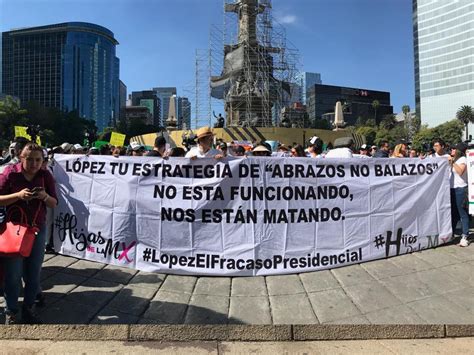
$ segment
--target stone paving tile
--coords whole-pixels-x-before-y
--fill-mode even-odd
[[[376,279],[380,280],[381,279],[385,279],[390,277],[397,276],[405,274],[405,270],[401,268],[392,262],[391,259],[383,259],[381,260],[377,260],[361,264],[361,267]]]
[[[86,260],[78,260],[78,261],[70,265],[61,272],[63,272],[86,277],[90,277],[97,273],[99,270],[105,267],[105,264],[90,261]]]
[[[55,254],[53,254],[45,253],[44,257],[43,262],[45,262],[51,259],[57,255]]]
[[[349,317],[361,315],[360,311],[354,304],[350,297],[347,296],[343,289],[334,289],[308,294],[308,295],[315,313],[320,323],[333,321],[339,319],[349,318]]]
[[[292,295],[305,293],[305,290],[300,279],[299,279],[298,275],[283,275],[279,276],[270,276],[266,277],[266,282],[269,296],[278,295]]]
[[[91,322],[91,324],[133,324],[138,323],[139,317],[129,314],[120,312],[115,309],[106,307],[106,308],[101,310],[94,318]]]
[[[41,274],[41,281],[42,281],[47,279],[58,272],[59,271],[55,271],[44,269],[42,269]]]
[[[372,324],[422,324],[427,323],[423,319],[416,314],[412,309],[405,305],[398,305],[398,306],[382,309],[370,313],[366,313],[365,316],[370,322]]]
[[[436,324],[470,324],[474,323],[474,313],[469,313],[463,308],[450,301],[444,296],[440,295],[406,304],[418,315],[429,323]]]
[[[184,323],[189,324],[228,324],[228,319],[227,315],[229,308],[229,297],[222,296],[200,295],[194,294],[191,298],[187,310]]]
[[[197,277],[189,276],[172,275],[168,275],[165,280],[160,289],[160,291],[174,292],[179,293],[183,293],[192,294],[195,284],[197,280]]]
[[[427,270],[433,269],[433,266],[427,262],[417,257],[412,254],[407,254],[394,257],[390,259],[394,264],[403,269],[406,273],[410,273]]]
[[[399,305],[401,302],[386,289],[382,284],[377,281],[363,284],[344,287],[345,291],[363,313],[371,312],[379,309],[388,308],[392,306]]]
[[[431,265],[436,268],[461,262],[460,258],[456,258],[452,253],[443,252],[442,248],[438,248],[434,249],[429,249],[418,252],[413,254],[414,256],[423,260]]]
[[[57,255],[43,263],[43,269],[49,270],[50,271],[54,271],[54,270],[58,271],[78,261],[78,259],[71,257],[64,256],[60,255]]]
[[[454,264],[443,267],[437,270],[440,272],[446,273],[452,276],[466,286],[474,286],[474,268],[472,264],[468,263],[460,263],[458,264]]]
[[[112,265],[107,265],[96,274],[93,277],[96,279],[123,284],[127,284],[138,272],[138,270]]]
[[[204,295],[223,296],[228,297],[230,296],[231,278],[221,277],[217,278],[207,277],[200,277],[197,281],[193,294],[194,295]]]
[[[239,277],[237,278],[232,278],[231,297],[238,296],[250,297],[255,296],[267,296],[267,290],[265,280],[263,277]]]
[[[179,293],[160,290],[151,302],[149,307],[143,315],[139,323],[177,324],[181,324],[183,322],[185,313],[191,296],[189,293]]]
[[[307,293],[311,293],[314,292],[327,290],[329,289],[340,288],[341,286],[338,281],[329,270],[323,270],[316,272],[311,272],[300,274],[299,276]]]
[[[346,318],[323,323],[324,324],[370,324],[369,320],[363,315],[359,315],[355,316]]]
[[[167,275],[158,273],[149,273],[140,271],[127,283],[130,285],[135,285],[141,287],[154,289],[155,291],[160,288]]]
[[[450,301],[463,308],[467,310],[469,314],[474,314],[474,287],[462,289],[447,293],[443,296]]]
[[[135,285],[128,285],[121,289],[118,293],[108,304],[107,307],[113,309],[120,311],[123,313],[132,315],[136,316],[140,316],[148,307],[152,298],[153,298],[156,292],[152,289],[148,288],[139,287]]]
[[[474,259],[474,253],[472,249],[473,249],[474,245],[470,247],[460,247],[457,245],[453,245],[448,248],[452,248],[447,250],[448,251],[452,252],[452,255],[459,259],[463,261],[473,261]],[[472,242],[472,237],[471,240]]]
[[[449,274],[442,268],[438,269],[435,269],[423,271],[416,273],[420,280],[428,286],[431,290],[437,294],[442,294],[462,288],[469,286],[465,284],[456,277]]]
[[[385,287],[403,303],[409,302],[436,295],[434,291],[424,283],[418,273],[414,273],[401,276],[394,277],[380,281]]]
[[[236,324],[272,324],[268,297],[258,296],[252,297],[231,297],[230,300],[229,319],[229,323]]]
[[[86,305],[97,305],[101,308],[107,304],[115,295],[119,290],[123,288],[123,285],[99,280],[89,279],[81,285],[74,289],[67,297],[68,301]]]
[[[350,265],[352,266],[343,267],[331,270],[332,273],[336,278],[342,286],[359,285],[365,283],[369,283],[375,280],[370,274],[359,265]]]
[[[283,295],[271,296],[269,297],[270,301],[273,323],[274,324],[317,324],[319,323],[316,317],[306,294],[296,294],[294,295]]]
[[[42,289],[45,294],[48,297],[52,295],[59,297],[66,295],[81,284],[85,282],[87,279],[86,277],[58,272],[53,275],[49,278],[41,282]]]
[[[86,305],[66,299],[62,299],[39,311],[39,315],[44,324],[88,324],[95,314],[100,310],[101,306],[97,304],[84,306]]]

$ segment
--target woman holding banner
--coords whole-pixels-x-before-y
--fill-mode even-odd
[[[462,231],[461,240],[459,245],[466,248],[469,244],[468,238],[469,234],[469,217],[466,210],[467,194],[467,164],[465,154],[467,147],[464,143],[460,143],[451,149],[451,156],[449,157],[449,161],[452,168],[452,172],[450,181],[451,189],[452,228],[454,233],[455,228],[459,220],[461,220]]]
[[[6,302],[6,315],[5,324],[13,324],[18,323],[18,299],[20,292],[21,280],[23,276],[25,285],[22,312],[22,323],[30,324],[41,323],[33,308],[37,294],[40,289],[40,273],[44,256],[46,229],[46,208],[54,208],[57,204],[55,181],[48,169],[42,169],[44,157],[42,148],[37,144],[30,142],[23,149],[20,156],[20,162],[7,168],[0,177],[0,206],[7,206],[7,220],[19,224],[24,224],[26,218],[27,224],[37,229],[30,255],[24,258],[20,256],[11,256],[3,258],[3,262],[5,274],[4,297]]]

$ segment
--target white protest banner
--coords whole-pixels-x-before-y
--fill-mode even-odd
[[[167,160],[150,157],[123,157],[58,155],[53,171],[58,185],[59,204],[54,215],[54,240],[56,250],[66,255],[149,271],[198,275],[228,275],[239,276],[296,273],[331,268],[408,253],[444,244],[451,239],[450,198],[447,161],[443,159],[363,159],[253,158],[224,160],[171,158]]]
[[[469,213],[470,215],[474,215],[474,150],[466,150],[467,165],[468,187],[468,195],[469,209]]]

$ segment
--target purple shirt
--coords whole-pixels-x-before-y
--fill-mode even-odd
[[[7,195],[18,192],[26,188],[32,189],[35,187],[44,187],[47,194],[56,199],[57,199],[54,176],[47,170],[40,169],[31,181],[26,180],[22,172],[23,170],[21,162],[13,165],[8,166],[0,176],[0,195]],[[26,201],[20,200],[8,206],[7,207],[7,216],[13,207],[10,220],[14,222],[22,222],[20,213],[17,208],[13,208],[15,206],[21,207],[27,215],[28,223],[31,224],[37,212],[38,213],[34,224],[40,227],[44,225],[46,220],[46,206],[44,202],[38,199],[33,199],[28,202]]]

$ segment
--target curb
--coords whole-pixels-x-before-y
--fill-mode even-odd
[[[178,342],[195,341],[291,341],[326,340],[412,339],[427,338],[474,337],[474,324],[466,325],[22,325],[0,326],[0,340],[53,340],[57,341],[74,340],[89,340],[142,341],[174,341]]]

